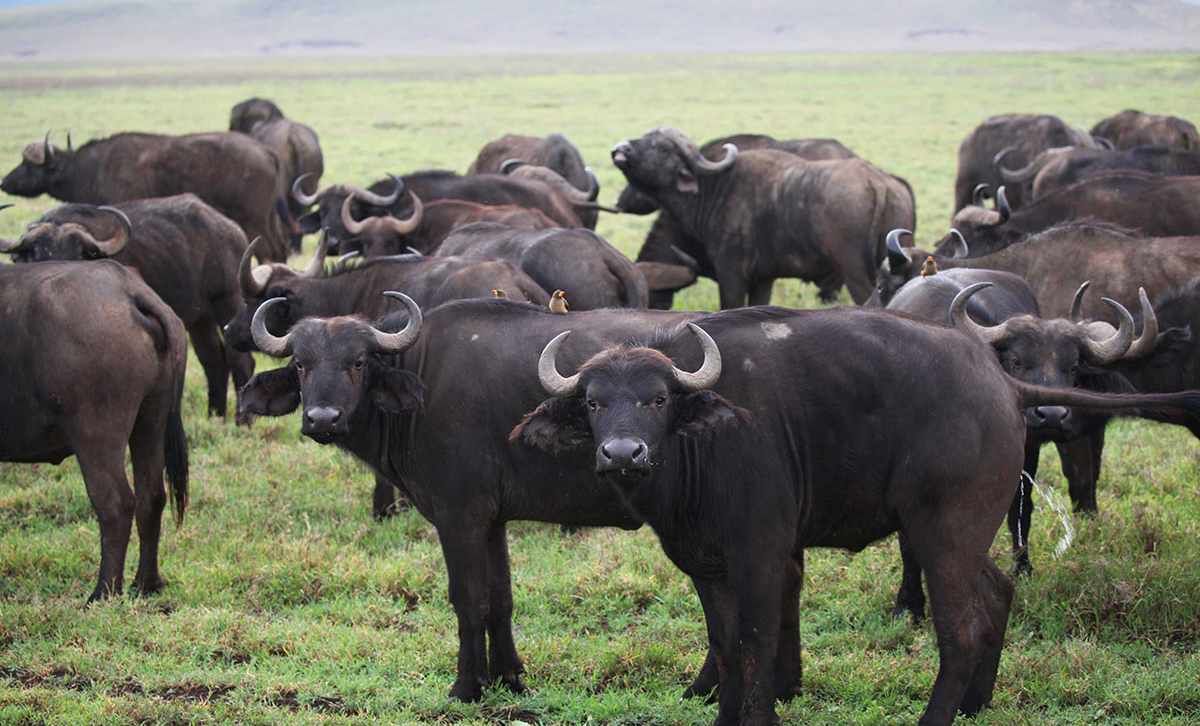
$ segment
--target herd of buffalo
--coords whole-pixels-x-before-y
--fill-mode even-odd
[[[1058,447],[1076,511],[1094,512],[1105,426],[1116,415],[1200,428],[1200,172],[1200,133],[1183,119],[1124,110],[1085,133],[1050,115],[995,115],[970,133],[959,148],[952,229],[929,251],[914,249],[915,203],[911,186],[832,139],[784,140],[738,133],[699,146],[676,129],[660,128],[613,146],[610,159],[629,181],[614,209],[598,203],[598,180],[566,137],[505,136],[485,145],[465,175],[433,169],[386,177],[368,186],[325,185],[318,135],[257,97],[234,106],[229,131],[173,136],[126,132],[75,147],[36,140],[0,184],[7,194],[63,201],[0,246],[17,264],[0,266],[0,461],[78,463],[100,525],[101,559],[92,600],[122,593],[126,550],[135,520],[141,545],[133,589],[146,594],[162,588],[157,552],[164,507],[181,522],[188,502],[188,448],[180,406],[189,338],[207,379],[209,414],[225,417],[229,377],[236,387],[238,424],[300,410],[302,434],[349,451],[375,473],[374,514],[383,517],[412,505],[437,529],[460,635],[453,699],[476,700],[489,682],[521,692],[523,665],[514,642],[506,522],[528,520],[578,526],[653,527],[666,554],[694,582],[708,628],[709,654],[685,695],[719,699],[718,724],[772,724],[776,703],[800,689],[799,599],[806,547],[862,548],[897,531],[904,572],[893,612],[920,620],[929,601],[941,661],[922,724],[944,724],[986,706],[992,696],[1015,585],[989,558],[989,546],[1007,514],[1017,575],[1030,571],[1030,486],[1043,442]],[[658,214],[635,262],[592,231],[605,213]],[[844,285],[859,307],[797,310],[769,306],[774,279],[810,280],[830,302]],[[671,311],[673,295],[702,275],[718,282],[721,313]],[[318,234],[314,258],[302,271],[286,264],[306,234]],[[253,351],[291,360],[285,367],[254,375]],[[133,490],[125,475],[125,447],[132,456]]]

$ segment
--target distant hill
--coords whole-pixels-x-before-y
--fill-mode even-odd
[[[528,53],[866,51],[1200,49],[1200,6],[1181,0],[913,0],[896,9],[876,0],[760,0],[736,2],[709,0],[668,0],[664,2],[561,0],[407,0],[387,3],[362,0],[216,0],[206,3],[90,0],[0,8],[0,57],[57,60],[77,58],[118,59],[345,54],[351,55]]]

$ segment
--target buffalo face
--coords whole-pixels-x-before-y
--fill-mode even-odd
[[[6,175],[0,183],[0,190],[8,194],[25,197],[36,197],[49,192],[64,170],[69,151],[64,151],[54,146],[47,141],[30,143],[23,151],[21,163]]]
[[[10,253],[14,263],[26,263],[50,261],[71,261],[101,259],[121,252],[132,236],[133,230],[130,220],[121,210],[108,206],[93,207],[89,205],[66,205],[48,213],[27,228],[26,232],[14,243],[0,241],[0,252]]]
[[[613,162],[624,174],[630,183],[652,198],[671,193],[694,194],[699,192],[699,177],[723,173],[732,167],[736,160],[738,148],[730,143],[725,146],[725,158],[717,162],[709,161],[684,134],[674,129],[655,129],[639,139],[623,141],[614,146],[611,155]]]
[[[583,365],[579,372],[567,378],[559,375],[555,362],[558,350],[570,331],[559,334],[546,347],[539,361],[539,377],[544,388],[554,396],[525,417],[509,437],[555,453],[590,441],[595,447],[595,473],[627,489],[645,481],[663,460],[671,435],[694,435],[748,415],[709,389],[720,376],[720,353],[715,342],[698,325],[688,323],[705,352],[704,364],[694,374],[680,370],[663,352],[642,346],[621,346],[602,351]]]
[[[397,333],[386,333],[357,318],[347,317],[303,320],[282,337],[267,332],[265,318],[279,300],[269,300],[256,310],[251,327],[255,344],[266,353],[279,357],[291,355],[292,361],[286,368],[255,376],[243,389],[240,413],[279,416],[301,407],[301,432],[319,443],[335,442],[351,432],[351,423],[366,401],[387,413],[400,413],[420,406],[422,390],[415,376],[395,366],[389,358],[415,343],[421,324],[421,313],[415,302],[400,293],[384,293],[403,302],[409,314],[404,329]]]
[[[258,238],[247,247],[239,264],[238,281],[243,304],[224,330],[226,342],[236,350],[243,352],[253,352],[256,348],[251,332],[252,318],[266,300],[279,300],[262,314],[266,331],[277,336],[285,335],[293,324],[305,317],[305,292],[312,279],[323,275],[325,258],[328,250],[328,236],[322,235],[308,267],[300,272],[280,263],[253,265],[254,260],[262,243]]]

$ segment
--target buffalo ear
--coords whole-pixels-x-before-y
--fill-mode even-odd
[[[238,406],[239,417],[246,414],[277,417],[291,413],[300,405],[299,380],[293,367],[289,365],[282,368],[255,374],[240,391]]]
[[[321,227],[320,211],[313,211],[303,215],[296,220],[299,230],[302,234],[314,234],[320,231]]]
[[[565,452],[587,445],[593,439],[581,397],[547,399],[531,412],[526,414],[510,433],[509,443],[520,443],[553,454]]]
[[[688,169],[680,169],[676,182],[676,189],[681,192],[689,194],[697,194],[699,190],[698,183],[694,175]]]
[[[372,384],[370,392],[371,400],[377,408],[388,414],[399,414],[419,409],[423,404],[424,386],[418,376],[406,370],[386,366],[378,365],[372,369]]]
[[[678,408],[675,429],[679,435],[689,437],[711,433],[727,426],[738,424],[748,424],[751,419],[750,412],[731,403],[715,392],[708,390],[682,395],[677,404]]]

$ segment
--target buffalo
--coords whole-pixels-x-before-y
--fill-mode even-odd
[[[960,237],[965,237],[972,255],[990,254],[1027,236],[1067,222],[1082,220],[1106,222],[1135,230],[1145,236],[1200,235],[1200,207],[1194,201],[1200,197],[1200,176],[1166,176],[1127,171],[1110,173],[1088,178],[1047,195],[1015,210],[1009,204],[1003,186],[997,193],[997,208],[993,210],[974,205],[964,208],[955,216],[953,226],[962,236],[948,235],[938,244],[937,251],[943,254],[958,247]]]
[[[1200,133],[1195,125],[1183,119],[1172,116],[1148,114],[1136,110],[1128,109],[1101,121],[1092,128],[1091,132],[1094,137],[1107,139],[1118,149],[1126,149],[1146,145],[1158,145],[1193,151],[1200,150]]]
[[[301,232],[311,233],[326,229],[333,239],[332,248],[342,252],[354,250],[356,242],[342,224],[344,202],[347,197],[354,197],[348,215],[360,221],[368,216],[391,216],[405,220],[413,216],[412,199],[418,199],[424,203],[444,199],[455,199],[489,205],[512,205],[540,211],[561,227],[581,227],[580,210],[595,207],[595,202],[590,202],[578,207],[554,189],[541,182],[495,174],[462,176],[446,171],[432,170],[378,181],[365,190],[346,185],[336,185],[324,188],[314,195],[307,195],[300,188],[303,179],[294,180],[292,196],[306,208],[316,204],[316,209],[299,218]]]
[[[100,526],[101,553],[98,580],[88,602],[120,594],[123,590],[125,558],[133,521],[137,523],[141,553],[132,588],[141,593],[154,593],[164,585],[157,566],[162,512],[168,500],[162,475],[166,472],[177,526],[182,522],[188,499],[188,448],[181,418],[181,400],[186,362],[186,337],[180,320],[132,270],[112,261],[56,262],[26,266],[0,265],[0,308],[8,312],[0,318],[0,369],[5,373],[0,395],[0,461],[57,463],[74,454]],[[126,475],[125,448],[131,451],[134,487],[131,493]]]
[[[0,251],[10,254],[17,263],[111,258],[135,270],[174,312],[185,326],[208,382],[208,409],[210,414],[225,417],[228,380],[232,373],[235,391],[245,384],[254,370],[253,357],[225,346],[219,329],[235,316],[240,304],[236,276],[239,262],[247,247],[245,235],[237,225],[191,193],[171,197],[123,202],[111,207],[74,204],[59,206],[43,215],[16,241],[0,240]]]
[[[221,132],[174,136],[140,133],[123,133],[86,143],[77,150],[57,148],[46,139],[26,146],[21,163],[0,181],[0,189],[9,194],[33,198],[44,193],[67,203],[109,205],[132,200],[192,193],[241,226],[248,239],[262,237],[267,243],[263,253],[273,261],[285,261],[288,249],[285,229],[286,203],[279,191],[280,163],[274,153],[255,140],[239,133]]]
[[[1056,116],[1036,114],[1004,114],[990,117],[974,129],[960,144],[955,188],[954,213],[976,202],[976,188],[983,183],[994,189],[1004,183],[997,172],[994,160],[999,153],[1008,150],[1007,161],[1010,165],[1023,165],[1028,163],[1044,150],[1059,147],[1104,148],[1090,134],[1071,127]],[[1010,201],[1014,209],[1024,206],[1028,201],[1018,189],[1013,191]]]
[[[650,291],[650,307],[657,309],[671,309],[675,292],[693,283],[699,274],[715,279],[716,273],[700,242],[687,234],[680,222],[665,210],[658,214],[637,257],[638,266],[643,269]],[[737,134],[712,140],[700,147],[700,153],[711,161],[718,161],[725,153],[725,144],[733,144],[741,151],[756,149],[770,149],[787,152],[804,159],[819,161],[857,158],[853,151],[834,139],[804,139],[778,140],[763,134]],[[622,212],[643,215],[660,211],[657,201],[630,183],[621,193],[616,207]],[[907,182],[896,178],[907,186]]]
[[[941,665],[921,724],[949,724],[958,710],[972,715],[991,701],[1013,592],[1012,581],[994,565],[987,551],[1017,487],[1026,432],[1021,409],[1062,405],[1116,409],[1155,407],[1200,416],[1200,393],[1153,396],[1114,396],[1028,385],[1004,374],[991,350],[963,332],[883,312],[854,309],[802,312],[763,308],[734,311],[690,321],[688,336],[677,325],[644,342],[609,344],[579,363],[562,365],[558,354],[572,327],[590,338],[587,325],[572,326],[548,339],[535,367],[549,398],[526,415],[510,435],[525,448],[553,454],[570,469],[589,459],[596,476],[654,529],[667,556],[693,580],[700,595],[720,676],[718,724],[774,724],[777,668],[799,671],[799,652],[784,637],[778,604],[798,586],[806,547],[834,547],[857,551],[897,530],[905,534],[912,556],[925,568],[929,581]],[[938,386],[913,386],[915,365]],[[827,365],[832,350],[839,364]]]
[[[407,250],[429,253],[435,251],[452,231],[459,227],[478,222],[489,222],[522,229],[546,229],[558,227],[554,221],[538,210],[511,205],[486,205],[455,199],[442,199],[425,204],[414,195],[410,195],[413,204],[411,216],[403,220],[392,216],[369,216],[360,220],[353,217],[355,194],[349,194],[343,201],[340,221],[348,239],[337,247],[340,253],[359,252],[367,257],[401,254]]]
[[[316,132],[309,126],[287,119],[277,105],[267,99],[252,98],[235,105],[232,110],[229,130],[248,134],[260,142],[275,154],[281,165],[281,179],[285,186],[303,175],[310,184],[311,193],[316,193],[324,169],[323,156]],[[282,188],[282,194],[287,200],[289,215],[289,223],[303,215],[306,209]],[[292,249],[299,250],[301,238],[297,227],[291,234]]]
[[[1124,359],[1138,359],[1149,355],[1157,343],[1158,327],[1144,290],[1139,292],[1144,325],[1135,339],[1133,317],[1118,302],[1111,305],[1122,321],[1117,331],[1106,323],[1042,318],[1033,292],[1021,277],[1002,271],[963,268],[943,271],[935,275],[915,278],[901,288],[886,308],[938,323],[949,323],[983,340],[994,349],[1004,372],[1027,383],[1057,387],[1076,387],[1103,392],[1128,390],[1128,383],[1111,372],[1111,367]],[[1075,443],[1089,434],[1095,420],[1066,408],[1054,406],[1025,410],[1027,432],[1023,470],[1033,477],[1037,472],[1041,445],[1050,441],[1057,445],[1074,499],[1095,485],[1086,475],[1091,466],[1091,453],[1085,451],[1082,459],[1074,454],[1081,447]],[[1009,513],[1008,520],[1013,546],[1015,574],[1031,572],[1027,544],[1032,512],[1031,488],[1023,486]],[[911,571],[906,560],[904,584],[898,597],[895,614],[907,611],[917,618],[922,617],[924,600],[918,574]],[[1076,294],[1073,307],[1080,307],[1086,284]]]
[[[613,161],[635,188],[652,197],[681,224],[688,235],[700,241],[719,284],[721,309],[768,303],[775,278],[794,277],[818,283],[823,300],[831,300],[844,283],[855,301],[863,302],[872,292],[875,270],[884,253],[884,236],[894,220],[912,220],[911,196],[899,182],[860,159],[812,162],[776,150],[753,150],[742,153],[731,143],[720,161],[710,161],[677,129],[657,129],[636,140],[619,142],[612,151]]]
[[[1140,146],[1123,150],[1094,149],[1067,147],[1046,150],[1037,155],[1029,164],[1019,169],[1011,169],[1003,165],[1006,153],[997,156],[997,171],[1008,187],[1022,185],[1023,195],[1030,200],[1037,200],[1052,192],[1087,178],[1113,171],[1137,171],[1174,176],[1200,176],[1200,150],[1185,151],[1162,146]]]
[[[551,134],[545,137],[508,134],[502,137],[487,143],[467,170],[467,175],[507,173],[512,167],[505,163],[516,161],[550,170],[576,190],[586,193],[591,201],[595,200],[599,190],[597,181],[587,168],[579,151],[566,137],[560,134]],[[580,215],[583,226],[594,230],[597,215],[595,210],[586,210]]]
[[[562,289],[568,293],[573,310],[620,307],[643,308],[647,306],[648,296],[645,278],[636,266],[613,246],[590,230],[580,228],[531,230],[508,227],[493,223],[476,223],[457,229],[448,236],[439,248],[437,254],[474,258],[506,260],[523,271],[546,290]]]

